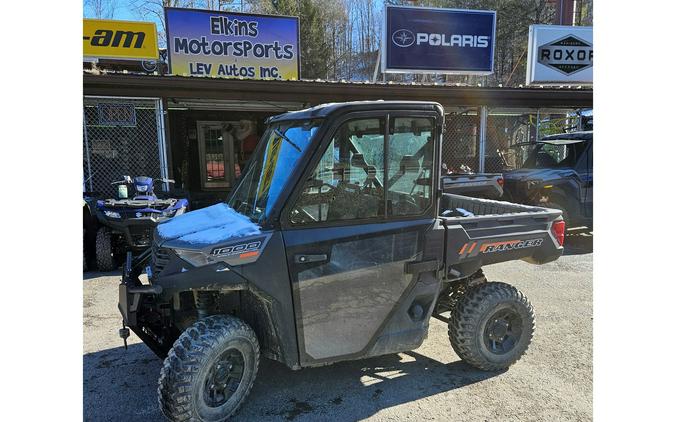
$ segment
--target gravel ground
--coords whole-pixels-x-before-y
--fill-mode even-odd
[[[450,347],[445,323],[432,319],[428,338],[420,348],[411,352],[337,364],[321,368],[292,371],[281,364],[263,359],[252,393],[234,419],[238,421],[346,421],[367,419],[373,421],[405,420],[474,421],[480,420],[539,421],[575,421],[592,419],[592,234],[568,236],[566,254],[557,261],[543,266],[536,266],[516,261],[484,267],[489,280],[509,282],[522,290],[534,305],[537,318],[537,329],[528,353],[508,371],[496,374],[478,371],[461,362]],[[161,362],[133,333],[126,352],[117,334],[121,321],[117,308],[118,273],[86,273],[84,282],[84,420],[89,421],[162,421],[156,398],[157,383]]]

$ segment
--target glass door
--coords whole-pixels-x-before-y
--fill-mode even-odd
[[[207,189],[231,188],[234,178],[234,140],[230,132],[225,130],[229,122],[197,121],[201,174],[202,188]]]

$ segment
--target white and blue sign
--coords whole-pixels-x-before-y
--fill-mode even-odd
[[[383,41],[382,67],[383,72],[396,73],[440,73],[463,74],[489,74],[493,72],[496,25],[496,12],[492,11],[446,9],[392,6],[387,6],[385,13],[385,27]]]

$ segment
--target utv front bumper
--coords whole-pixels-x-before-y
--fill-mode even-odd
[[[152,285],[130,286],[124,283],[124,280],[119,286],[119,298],[118,307],[123,318],[125,325],[132,327],[137,325],[137,315],[141,301],[143,295],[159,295],[162,291],[162,287],[157,285]]]
[[[142,284],[138,278],[143,264],[147,262],[148,254],[144,253],[134,260],[131,259],[131,252],[128,252],[126,261],[124,265],[122,278],[119,288],[119,294],[118,307],[123,319],[123,328],[128,327],[152,350],[161,358],[166,357],[167,349],[161,340],[145,322],[142,314],[143,304],[162,293],[162,287],[158,285],[154,285]]]

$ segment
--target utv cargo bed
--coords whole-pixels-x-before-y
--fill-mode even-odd
[[[541,264],[555,260],[562,254],[563,248],[557,239],[553,222],[561,216],[561,211],[552,209],[493,200],[474,198],[451,194],[443,194],[441,200],[441,220],[446,230],[446,251],[445,262],[449,277],[453,278],[453,269],[461,274],[469,273],[483,265],[512,260],[521,259],[532,263]],[[442,216],[449,213],[462,213],[462,216]]]

